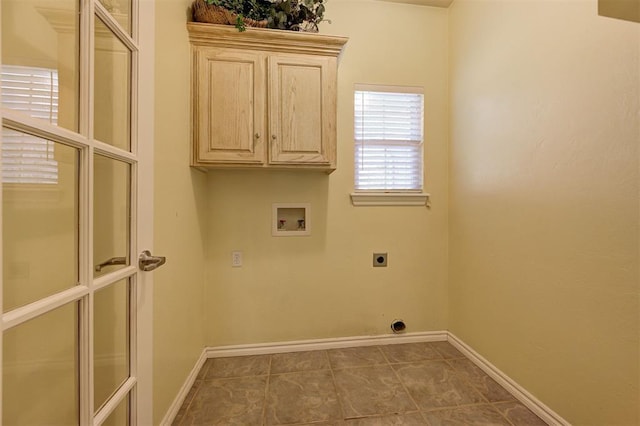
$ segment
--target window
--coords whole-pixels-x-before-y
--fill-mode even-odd
[[[423,191],[423,96],[421,88],[414,88],[356,85],[355,97],[355,191]]]
[[[57,70],[22,66],[2,65],[1,73],[2,107],[22,112],[34,118],[41,119],[53,124],[57,124],[58,104],[58,79]],[[4,128],[2,132],[2,183],[56,184],[58,180],[58,165],[54,158],[54,142]]]

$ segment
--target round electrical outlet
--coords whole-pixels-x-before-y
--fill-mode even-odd
[[[374,253],[373,256],[373,266],[376,267],[386,267],[387,265],[387,260],[388,258],[387,253]]]

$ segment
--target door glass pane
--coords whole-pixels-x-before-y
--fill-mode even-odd
[[[78,344],[78,310],[77,303],[71,303],[4,332],[2,375],[3,384],[2,397],[3,411],[1,424],[14,426],[27,425],[79,425]]]
[[[130,168],[128,164],[96,154],[94,164],[94,276],[100,276],[124,267],[129,264],[129,242],[130,194],[129,190],[130,182]]]
[[[130,150],[131,120],[130,98],[131,84],[130,72],[131,68],[131,52],[96,16],[95,21],[95,73],[94,88],[95,92],[94,113],[94,137],[101,141],[125,150]]]
[[[128,280],[123,280],[109,286],[95,293],[94,300],[94,407],[98,410],[129,376],[129,289]]]
[[[2,47],[2,87],[1,94],[3,107],[20,111],[25,114],[74,131],[78,130],[79,81],[79,1],[73,0],[0,0],[2,11],[1,33]]]
[[[99,0],[100,2],[105,8],[124,29],[131,35],[131,0]]]
[[[127,426],[130,424],[130,420],[129,411],[130,413],[129,404],[129,399],[127,396],[116,408],[102,424],[102,426]]]
[[[2,236],[3,250],[3,308],[5,312],[77,285],[78,281],[78,179],[79,153],[77,149],[22,133],[2,128],[3,146],[6,150],[2,169],[3,191],[2,208],[3,232]]]

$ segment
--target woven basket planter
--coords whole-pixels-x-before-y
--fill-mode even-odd
[[[238,15],[224,8],[217,6],[208,4],[203,0],[196,0],[193,4],[193,13],[194,21],[198,22],[228,25],[236,25]],[[244,17],[243,21],[246,26],[266,28],[267,24],[267,20],[258,21]]]

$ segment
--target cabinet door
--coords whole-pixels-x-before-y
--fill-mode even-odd
[[[259,164],[264,162],[265,154],[264,134],[265,130],[265,68],[266,58],[258,53],[210,48],[201,48],[197,52],[197,71],[194,98],[198,100],[195,106],[195,134],[197,139],[194,143],[196,150],[195,163]]]
[[[328,169],[335,168],[336,110],[335,98],[336,88],[336,64],[334,58],[288,55],[271,55],[269,59],[269,111],[270,139],[269,164],[322,166]]]

